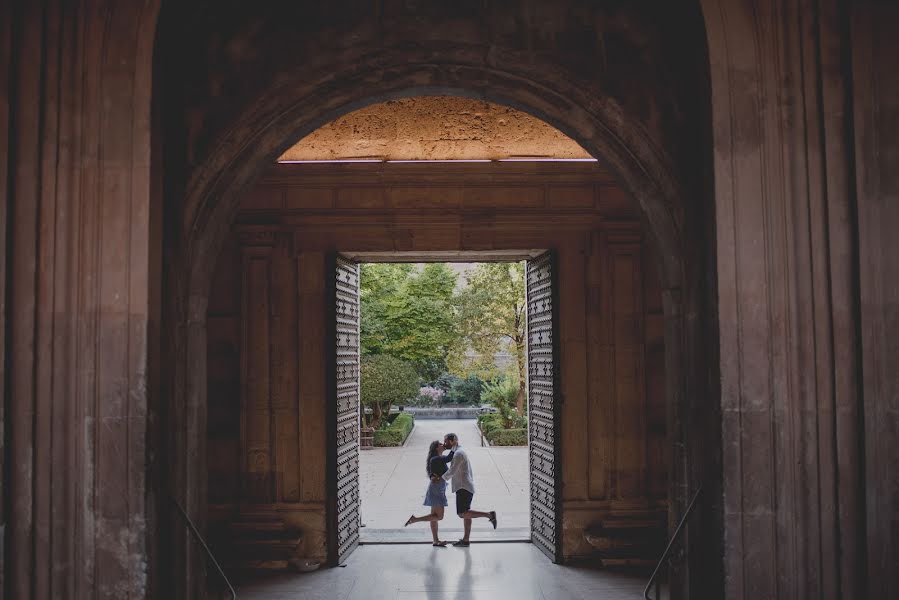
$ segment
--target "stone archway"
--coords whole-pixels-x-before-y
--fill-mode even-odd
[[[710,592],[702,581],[688,581],[689,588],[717,597],[726,562],[728,596],[785,595],[784,588],[830,597],[863,595],[870,575],[872,590],[892,590],[897,585],[885,566],[896,551],[878,520],[892,512],[896,497],[883,476],[897,447],[887,433],[890,374],[879,367],[878,356],[894,354],[879,335],[888,328],[891,297],[876,278],[896,270],[878,227],[895,216],[883,207],[893,182],[880,161],[893,147],[872,133],[890,122],[890,86],[878,87],[889,55],[876,49],[896,47],[884,29],[897,18],[893,9],[866,3],[761,4],[743,0],[703,0],[700,7],[672,6],[663,27],[643,36],[643,41],[673,30],[699,49],[671,71],[674,79],[629,96],[622,80],[609,76],[602,52],[580,63],[558,40],[585,33],[592,43],[607,23],[601,17],[574,31],[552,19],[579,2],[546,4],[539,26],[525,13],[518,21],[533,28],[521,32],[495,14],[456,14],[444,29],[401,9],[370,15],[372,27],[345,24],[328,30],[327,35],[352,41],[329,52],[311,29],[302,65],[291,64],[251,92],[253,99],[236,112],[211,111],[187,179],[178,183],[192,204],[178,207],[177,240],[193,240],[173,252],[173,265],[209,278],[197,257],[215,253],[214,241],[228,222],[209,206],[233,205],[259,165],[273,158],[285,135],[297,136],[320,122],[365,102],[365,94],[345,94],[350,82],[378,99],[412,90],[456,91],[515,104],[551,122],[608,162],[641,203],[652,197],[676,201],[665,211],[646,211],[661,253],[667,256],[660,231],[675,231],[682,262],[662,274],[679,274],[678,284],[667,284],[669,346],[679,348],[667,370],[687,374],[672,393],[672,430],[690,446],[673,445],[677,465],[672,496],[675,512],[698,482],[711,474],[710,515],[702,514],[699,536],[708,551],[704,561],[689,551],[688,561],[714,571]],[[679,85],[698,106],[690,122],[699,141],[682,152],[689,130],[662,131],[670,115],[659,110],[665,90]],[[201,353],[203,284],[194,295],[184,278],[175,322],[194,331],[193,350]],[[637,77],[656,74],[639,53],[621,63]],[[645,176],[666,172],[678,183],[644,191]],[[698,155],[698,165],[678,162],[678,153]],[[859,276],[866,264],[875,264],[874,279]],[[189,398],[184,380],[176,385],[179,399]],[[252,138],[258,154],[238,148]],[[813,573],[809,583],[798,583],[799,573]],[[645,10],[660,16],[665,3]],[[718,340],[725,351],[718,368]],[[862,318],[860,304],[874,311]],[[718,332],[718,310],[726,327]],[[192,403],[194,418],[203,405]],[[421,77],[407,69],[418,64]]]
[[[668,403],[671,407],[668,430],[672,433],[672,447],[687,448],[682,403],[689,390],[703,387],[685,370],[684,347],[708,336],[702,319],[686,320],[685,315],[697,313],[685,303],[698,301],[704,296],[700,289],[685,290],[684,242],[675,209],[683,192],[668,160],[641,128],[614,109],[603,110],[573,87],[569,98],[540,84],[506,73],[460,65],[407,64],[360,77],[353,75],[333,81],[324,92],[317,90],[279,110],[275,119],[267,121],[256,115],[249,115],[246,123],[236,124],[215,153],[197,169],[187,186],[186,203],[191,234],[179,247],[185,249],[169,272],[189,274],[170,288],[184,295],[169,298],[171,315],[179,315],[179,339],[174,340],[172,401],[190,410],[172,411],[174,430],[182,433],[170,448],[181,478],[173,487],[181,492],[184,503],[199,515],[204,510],[205,452],[205,312],[212,270],[242,194],[254,177],[291,143],[341,113],[388,98],[412,95],[454,94],[480,98],[516,107],[543,119],[569,135],[616,173],[624,186],[639,202],[660,258],[665,299]],[[704,469],[689,463],[689,453],[677,453],[671,481],[671,515],[680,514],[697,482],[691,479]],[[370,78],[383,82],[381,86],[362,86]],[[692,361],[702,365],[703,357]],[[194,357],[189,362],[178,357]]]
[[[217,11],[216,30],[208,48],[187,43],[158,55],[171,71],[185,70],[173,87],[188,88],[183,107],[185,133],[175,139],[175,165],[184,171],[169,175],[167,198],[172,206],[167,273],[177,280],[168,286],[166,328],[179,332],[168,357],[192,356],[192,362],[173,360],[169,370],[171,415],[185,417],[173,424],[169,456],[192,458],[174,465],[172,487],[193,515],[204,513],[204,442],[196,433],[205,425],[205,314],[211,271],[241,197],[257,175],[293,141],[343,113],[380,100],[427,93],[463,95],[517,107],[555,126],[605,163],[639,205],[662,264],[667,358],[670,447],[672,456],[671,515],[680,515],[697,484],[711,473],[712,482],[719,480],[720,428],[716,398],[716,346],[714,260],[710,245],[711,157],[707,107],[707,59],[699,7],[606,7],[575,0],[571,7],[586,14],[573,20],[566,4],[542,4],[510,25],[504,12],[488,8],[484,15],[442,8],[452,20],[444,22],[438,14],[416,17],[414,9],[390,5],[373,21],[366,21],[364,10],[348,19],[326,7],[320,13],[323,22],[338,17],[331,27],[311,28],[301,37],[281,25],[304,17],[299,7],[269,7],[243,14],[233,7]],[[686,552],[698,565],[720,564],[720,504],[713,489],[710,510],[704,512],[691,537],[707,553]],[[172,6],[163,11],[160,39],[202,40],[208,24],[202,12],[183,11],[197,20],[178,27],[179,10]],[[583,35],[591,38],[595,54],[585,55],[576,45],[559,41]],[[685,97],[685,89],[702,90],[700,100]],[[699,415],[703,424],[690,431],[687,423]],[[508,34],[531,21],[534,29]],[[720,581],[717,573],[704,581]],[[227,103],[218,95],[227,89]]]

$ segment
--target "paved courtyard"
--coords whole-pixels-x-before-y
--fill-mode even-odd
[[[403,524],[412,512],[419,516],[430,511],[422,502],[428,482],[425,471],[425,462],[429,443],[450,431],[457,434],[471,461],[476,490],[473,505],[474,510],[497,510],[499,526],[495,532],[486,519],[475,519],[472,531],[472,540],[529,540],[529,505],[528,452],[526,447],[481,447],[475,420],[418,420],[404,448],[378,448],[361,451],[360,475],[362,522],[364,526],[361,532],[363,542],[409,542],[430,540],[430,531],[427,523],[414,524],[404,529]],[[455,498],[448,487],[449,504],[444,520],[440,523],[442,539],[453,540],[461,537],[463,521],[455,515]]]
[[[321,569],[312,573],[282,573],[258,575],[253,579],[240,582],[238,589],[240,600],[635,600],[641,598],[645,578],[608,572],[595,568],[553,565],[533,544],[513,543],[477,544],[467,548],[438,548],[416,545],[385,545],[361,546],[350,555],[344,568]]]

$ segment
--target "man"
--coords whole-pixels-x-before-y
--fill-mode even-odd
[[[452,545],[466,547],[470,545],[470,532],[473,518],[487,518],[495,530],[497,526],[496,511],[485,512],[472,510],[471,506],[474,493],[473,477],[470,462],[465,452],[459,445],[458,437],[453,433],[447,433],[444,439],[445,447],[454,451],[453,459],[449,468],[442,478],[452,483],[452,490],[456,496],[456,508],[458,516],[463,519],[464,527],[464,537]],[[434,475],[433,480],[438,481],[439,477]]]

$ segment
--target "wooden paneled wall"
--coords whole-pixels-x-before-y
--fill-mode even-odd
[[[552,248],[558,251],[562,367],[565,555],[589,553],[580,531],[609,511],[642,511],[665,506],[668,485],[661,291],[653,257],[630,203],[606,172],[596,165],[493,165],[278,166],[248,194],[228,247],[219,262],[209,306],[209,491],[213,522],[239,510],[275,510],[305,526],[323,534],[325,485],[325,258],[330,251],[359,252],[451,252]],[[306,553],[323,552],[323,537],[311,536],[314,547]]]

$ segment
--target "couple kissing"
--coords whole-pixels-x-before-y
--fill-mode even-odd
[[[472,502],[475,491],[471,466],[468,456],[459,444],[458,436],[453,433],[447,433],[442,442],[438,440],[431,442],[426,462],[426,470],[429,481],[423,504],[432,508],[430,514],[419,517],[413,515],[406,521],[405,526],[426,521],[430,524],[433,541],[432,545],[436,547],[445,547],[448,543],[439,539],[437,523],[443,519],[444,510],[448,503],[446,492],[447,482],[452,482],[452,490],[456,496],[456,511],[458,516],[463,519],[464,535],[460,540],[453,542],[454,546],[466,547],[470,545],[470,533],[473,518],[487,518],[495,530],[497,526],[496,511],[485,512],[472,510]],[[443,454],[445,450],[449,450],[448,454]]]

